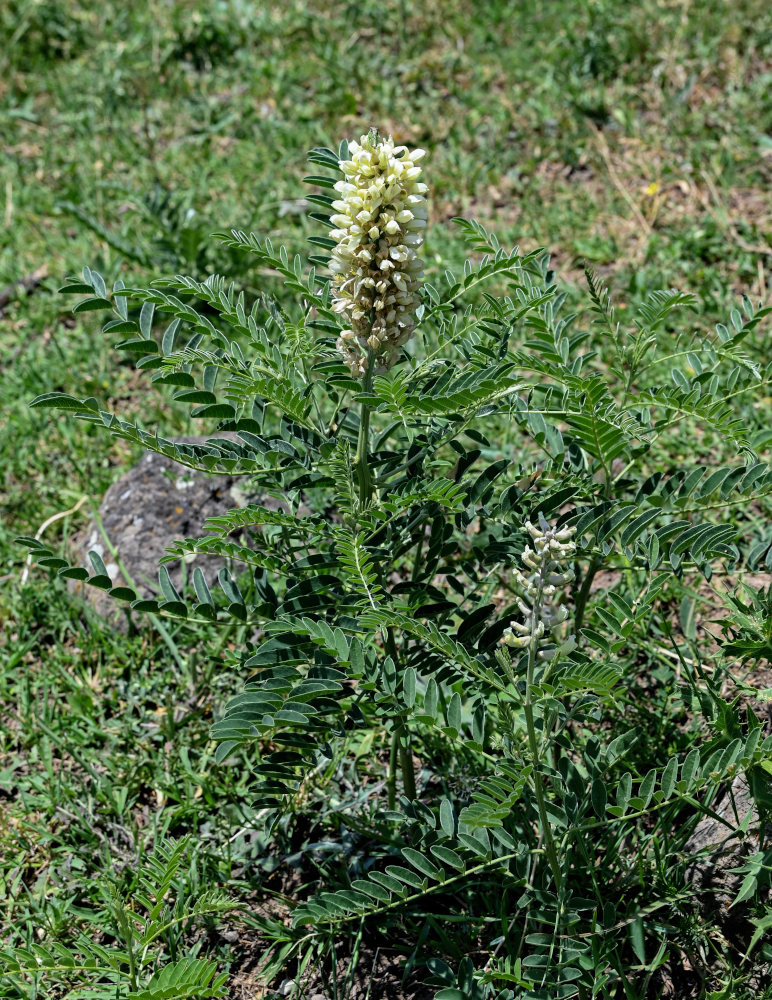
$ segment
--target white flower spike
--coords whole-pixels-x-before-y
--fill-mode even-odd
[[[349,326],[340,333],[337,346],[354,377],[366,375],[369,356],[373,358],[373,373],[383,373],[393,365],[401,348],[413,335],[420,282],[423,275],[423,263],[418,257],[427,220],[426,185],[420,181],[421,168],[415,164],[426,154],[424,150],[395,145],[393,139],[380,139],[374,130],[349,144],[350,160],[338,161],[345,178],[334,185],[341,199],[333,202],[334,215],[330,218],[335,227],[330,234],[337,244],[331,254],[333,309],[344,317]]]
[[[527,521],[525,526],[533,542],[533,548],[527,546],[521,556],[522,565],[530,572],[526,575],[519,569],[514,569],[513,578],[523,595],[517,602],[524,619],[524,623],[514,623],[503,633],[502,642],[507,646],[518,649],[528,648],[533,640],[538,643],[540,658],[550,660],[559,653],[568,653],[576,645],[573,634],[562,642],[559,635],[560,626],[569,618],[565,605],[555,605],[554,600],[558,588],[567,585],[573,578],[573,570],[560,568],[572,559],[576,551],[573,528],[556,529],[550,526],[541,514],[539,527]]]

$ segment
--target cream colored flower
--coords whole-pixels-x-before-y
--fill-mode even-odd
[[[540,659],[551,659],[558,653],[567,653],[574,647],[576,638],[572,635],[565,639],[560,636],[561,626],[569,616],[565,606],[554,603],[558,588],[565,586],[574,578],[572,568],[563,568],[573,557],[576,551],[573,527],[558,530],[552,528],[541,514],[539,527],[527,521],[526,528],[533,542],[533,548],[527,546],[521,556],[521,561],[527,573],[515,568],[513,578],[522,595],[517,602],[524,619],[522,623],[515,622],[503,633],[502,643],[518,650],[526,648],[535,640],[538,644]]]
[[[355,378],[365,375],[371,354],[375,372],[386,372],[398,358],[399,348],[413,335],[423,263],[417,256],[427,219],[426,185],[420,181],[421,169],[417,164],[426,152],[395,145],[392,139],[378,139],[376,132],[349,143],[350,159],[339,163],[345,178],[334,185],[341,198],[333,202],[331,221],[335,227],[330,234],[337,244],[331,256],[333,307],[347,322],[347,328],[341,331],[337,345]]]

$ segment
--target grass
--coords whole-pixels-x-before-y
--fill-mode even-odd
[[[131,636],[117,633],[37,571],[20,587],[24,553],[13,540],[86,497],[95,504],[109,484],[139,456],[128,445],[107,447],[94,430],[26,408],[33,395],[55,389],[100,397],[182,434],[196,431],[181,414],[140,390],[135,371],[54,290],[86,263],[128,282],[155,269],[202,274],[241,266],[240,279],[253,288],[263,282],[209,240],[209,233],[233,227],[255,231],[300,250],[310,230],[302,184],[307,149],[361,133],[371,124],[428,149],[433,213],[426,254],[430,273],[458,263],[464,253],[448,219],[472,213],[508,244],[550,248],[559,277],[577,302],[585,261],[606,277],[620,311],[636,307],[644,288],[677,286],[698,296],[694,323],[706,329],[725,318],[740,293],[768,299],[772,266],[772,13],[764,0],[685,2],[491,2],[479,6],[462,0],[260,3],[182,0],[96,5],[76,0],[13,0],[0,11],[0,135],[0,290],[11,289],[0,323],[4,432],[0,439],[0,578],[0,904],[5,944],[21,945],[45,936],[67,941],[81,928],[109,935],[104,887],[126,890],[136,858],[164,834],[194,838],[184,892],[200,879],[228,887],[247,908],[222,923],[203,922],[190,930],[234,973],[235,998],[271,975],[253,973],[257,954],[282,937],[282,895],[311,876],[297,858],[309,843],[324,843],[316,863],[333,870],[352,848],[348,833],[325,826],[332,807],[319,799],[317,816],[299,815],[271,842],[257,833],[247,774],[236,765],[214,766],[208,732],[212,717],[243,680],[226,643],[215,658],[197,654],[212,638],[180,626],[165,638],[147,626]],[[678,724],[684,710],[672,665],[658,663],[660,700],[648,716],[659,741],[684,747],[692,736]],[[88,507],[49,526],[45,538],[63,541],[86,521]],[[26,295],[12,286],[43,267],[40,287]],[[354,773],[339,784],[342,797],[362,794]],[[678,436],[663,443],[663,461],[684,445]]]

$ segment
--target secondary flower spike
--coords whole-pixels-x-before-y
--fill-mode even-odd
[[[565,605],[554,603],[558,588],[567,585],[573,578],[573,571],[565,566],[575,556],[574,527],[559,529],[550,526],[540,513],[538,526],[526,521],[525,526],[532,540],[533,548],[527,546],[520,557],[524,570],[514,569],[512,576],[522,595],[517,601],[524,620],[513,624],[503,633],[502,640],[505,645],[519,649],[526,648],[536,642],[540,659],[550,659],[558,653],[566,654],[574,647],[576,638],[572,635],[562,641],[558,631],[569,615]]]
[[[350,159],[338,161],[345,178],[334,185],[340,199],[333,202],[335,213],[330,219],[335,226],[329,235],[337,242],[331,256],[333,308],[343,316],[348,325],[340,334],[337,345],[354,377],[362,377],[367,371],[369,353],[373,356],[373,372],[386,372],[397,359],[400,347],[413,335],[420,282],[423,275],[423,263],[417,255],[422,243],[427,216],[426,185],[420,181],[421,169],[417,164],[426,152],[395,145],[392,138],[381,139],[373,132],[349,144]]]

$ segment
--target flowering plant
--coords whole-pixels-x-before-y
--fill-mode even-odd
[[[219,237],[280,277],[279,299],[266,287],[253,302],[224,278],[177,276],[130,289],[87,268],[65,290],[87,296],[77,309],[110,312],[104,331],[125,336],[117,348],[138,357],[137,367],[211,431],[205,443],[177,442],[70,394],[46,394],[33,405],[63,409],[191,468],[244,477],[249,502],[206,523],[206,535],[169,545],[168,562],[194,554],[228,559],[215,584],[198,568],[182,590],[162,567],[156,596],[149,600],[111,581],[95,552],[92,576],[31,539],[27,542],[45,567],[105,589],[137,611],[185,623],[195,633],[238,624],[242,638],[229,660],[246,682],[212,726],[219,762],[235,756],[254,772],[262,822],[277,832],[321,802],[357,841],[343,869],[296,902],[286,962],[314,935],[387,925],[418,949],[427,910],[436,925],[463,912],[471,951],[483,942],[487,956],[479,968],[422,957],[442,1000],[489,995],[515,997],[615,997],[632,965],[646,984],[668,958],[668,932],[653,914],[687,894],[681,863],[690,832],[737,766],[757,775],[772,749],[750,717],[743,733],[714,684],[703,685],[694,657],[676,643],[679,679],[655,666],[675,698],[685,677],[710,739],[683,759],[671,746],[655,769],[639,773],[637,748],[646,731],[636,693],[652,630],[670,630],[670,606],[684,576],[708,578],[760,559],[766,550],[721,514],[772,494],[772,470],[754,451],[753,422],[739,419],[730,400],[752,394],[764,375],[747,338],[768,311],[748,302],[713,334],[685,335],[671,329],[676,309],[695,302],[680,292],[653,291],[627,328],[618,323],[606,291],[588,274],[595,323],[579,329],[542,251],[505,250],[480,223],[455,220],[471,254],[462,272],[421,284],[420,251],[427,214],[420,155],[372,132],[338,150],[313,150],[314,219],[328,227],[308,261],[239,231]],[[651,469],[659,443],[684,421],[699,421],[707,438],[720,443],[725,465]],[[353,804],[331,792],[340,782],[363,789]]]
[[[372,132],[359,143],[353,142],[349,148],[351,159],[339,163],[345,179],[334,184],[342,199],[331,204],[337,213],[330,221],[339,227],[330,233],[337,242],[330,260],[335,310],[351,325],[341,332],[337,345],[354,376],[364,376],[371,370],[380,373],[388,371],[397,359],[400,349],[413,334],[423,262],[416,255],[422,243],[427,214],[424,183],[420,182],[421,168],[416,165],[425,154],[424,150],[409,151],[403,146],[395,146],[391,139],[378,142],[377,133]]]

